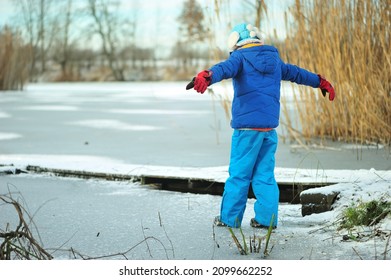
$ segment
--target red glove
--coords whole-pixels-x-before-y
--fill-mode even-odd
[[[322,76],[318,74],[318,76],[320,79],[320,83],[319,87],[321,90],[324,97],[325,97],[327,92],[329,93],[329,100],[332,101],[334,100],[335,96],[335,92],[333,87],[330,82],[329,82]]]
[[[212,72],[208,70],[205,70],[201,72],[197,74],[197,75],[194,82],[194,89],[198,92],[202,94],[206,91],[207,87],[210,85],[211,81]]]

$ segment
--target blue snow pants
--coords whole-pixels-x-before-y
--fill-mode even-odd
[[[237,228],[241,226],[242,221],[247,201],[250,182],[256,199],[254,206],[255,220],[262,225],[268,227],[274,213],[274,219],[273,226],[277,226],[278,216],[279,189],[274,176],[275,160],[275,153],[277,148],[278,138],[275,129],[267,132],[263,132],[252,130],[234,130],[232,138],[229,172],[229,177],[225,184],[221,205],[220,216],[220,220],[230,227]]]

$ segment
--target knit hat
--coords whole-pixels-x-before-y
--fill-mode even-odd
[[[262,34],[257,27],[252,26],[251,24],[242,23],[237,25],[232,29],[232,30],[228,38],[228,47],[233,50],[237,49],[239,47],[249,43],[259,43],[263,44],[263,38]]]

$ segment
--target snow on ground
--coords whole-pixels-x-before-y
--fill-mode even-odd
[[[73,203],[59,201],[59,205],[63,203],[61,212],[72,212],[72,206],[79,209],[78,215],[84,216],[86,229],[79,228],[87,236],[89,231],[98,231],[104,221],[119,220],[110,226],[117,228],[119,223],[137,233],[133,240],[140,240],[145,232],[140,232],[140,228],[148,228],[147,232],[161,239],[165,247],[163,251],[157,249],[149,256],[145,250],[136,250],[131,254],[131,258],[161,259],[253,259],[266,258],[263,254],[240,255],[227,230],[212,227],[213,216],[218,215],[220,196],[185,194],[157,190],[137,184],[126,182],[111,182],[95,180],[62,179],[56,178],[58,186],[56,197],[68,196],[66,191],[61,190],[61,184],[87,184],[87,194],[79,188],[73,189],[75,198]],[[336,191],[340,193],[332,211],[301,217],[301,205],[280,204],[279,227],[272,235],[269,259],[365,259],[369,260],[391,258],[389,239],[391,231],[391,219],[390,215],[375,227],[379,236],[371,236],[375,228],[357,228],[350,232],[338,230],[337,222],[343,209],[359,202],[382,198],[390,200],[391,194],[391,171],[372,170],[308,170],[277,168],[276,172],[277,180],[282,181],[294,177],[297,182],[303,181],[308,182],[315,181],[330,182],[334,185],[305,191],[326,193]],[[11,155],[0,155],[0,164],[13,164],[13,168],[25,169],[26,165],[35,165],[50,168],[132,175],[158,175],[195,178],[203,178],[223,182],[227,177],[227,167],[197,168],[189,168],[158,166],[141,166],[125,164],[120,161],[101,157],[79,156]],[[125,232],[118,230],[118,243],[112,240],[101,248],[95,247],[84,237],[82,246],[78,241],[74,244],[92,255],[102,255],[114,248],[121,249],[119,244],[126,244],[127,237]],[[265,235],[265,231],[254,230],[247,224],[252,216],[253,199],[249,199],[242,227],[246,237],[254,235]],[[13,175],[14,180],[28,178],[33,185],[35,180],[39,182],[55,179],[49,176],[25,175]],[[360,234],[363,238],[357,241],[343,241],[343,236]],[[83,210],[85,203],[93,205],[104,203],[105,213],[97,206],[93,209]],[[72,230],[66,229],[66,225],[62,225],[63,239],[72,235]],[[164,229],[158,224],[161,218],[164,222]],[[175,247],[175,253],[170,252],[170,245]],[[107,197],[104,202],[98,200],[103,196]],[[48,186],[46,192],[51,192],[53,188]],[[6,181],[9,176],[3,176],[3,181]]]
[[[28,165],[33,165],[50,168],[82,171],[132,175],[137,176],[145,175],[182,177],[187,178],[195,178],[209,180],[219,182],[225,182],[228,175],[228,166],[206,167],[202,168],[166,166],[142,165],[134,165],[122,162],[122,161],[104,157],[72,155],[38,155],[17,154],[13,155],[0,155],[0,164],[13,164],[22,168]],[[378,183],[381,178],[388,178],[391,174],[390,170],[334,170],[314,169],[282,168],[276,167],[275,174],[278,182],[285,183],[327,183],[331,184],[340,183],[349,183],[373,180]]]

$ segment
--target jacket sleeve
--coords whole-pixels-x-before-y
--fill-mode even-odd
[[[320,82],[320,80],[317,74],[311,72],[299,67],[295,65],[282,63],[281,69],[282,71],[282,80],[294,82],[295,83],[313,87],[318,89]]]
[[[211,84],[213,84],[222,81],[223,79],[227,79],[235,77],[241,69],[242,65],[242,62],[240,58],[240,55],[233,52],[228,59],[224,61],[214,65],[208,70],[212,71],[212,77]]]

